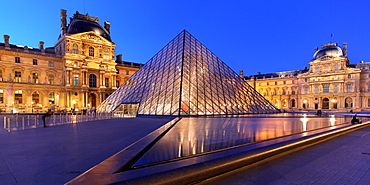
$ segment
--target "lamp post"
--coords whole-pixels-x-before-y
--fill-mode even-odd
[[[304,108],[305,109],[307,109],[307,102],[309,102],[305,99],[303,100]]]
[[[337,109],[337,105],[335,97],[334,99],[331,100],[331,101],[333,104],[333,109]]]

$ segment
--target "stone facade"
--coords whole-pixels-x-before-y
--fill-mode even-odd
[[[110,34],[110,22],[105,22],[104,27],[100,26],[98,18],[80,14],[76,12],[67,27],[66,10],[61,10],[61,32],[59,38],[53,47],[45,48],[42,41],[39,42],[39,48],[34,48],[23,46],[10,44],[10,36],[4,34],[4,43],[0,43],[0,110],[4,112],[45,112],[48,108],[56,111],[65,110],[69,111],[73,109],[79,110],[84,109],[92,109],[96,107],[107,97],[123,83],[142,66],[141,64],[122,61],[122,55],[117,55],[117,59],[115,59],[115,44],[111,41]]]
[[[257,91],[278,108],[283,110],[292,111],[300,111],[304,110],[313,111],[321,110],[326,111],[339,111],[343,112],[354,111],[370,111],[370,63],[362,62],[355,64],[350,64],[347,55],[347,44],[345,43],[341,49],[335,42],[330,44],[323,45],[321,49],[316,48],[313,58],[309,63],[309,69],[300,70],[266,74],[259,74],[250,76],[245,78],[251,86],[255,87]]]

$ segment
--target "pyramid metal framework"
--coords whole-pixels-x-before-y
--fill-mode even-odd
[[[137,104],[137,115],[174,115],[178,116],[185,115],[229,115],[253,113],[276,113],[280,111],[276,108],[214,54],[188,32],[184,30],[171,41],[153,57],[138,71],[128,79],[124,85],[119,88],[104,101],[97,109],[98,112],[112,112],[118,107],[123,104]]]

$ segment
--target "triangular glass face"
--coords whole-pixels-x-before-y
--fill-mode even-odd
[[[142,115],[216,115],[256,113],[274,113],[279,112],[276,108],[215,55],[189,33],[185,30],[178,35],[152,58],[123,85],[119,88],[102,103],[97,109],[98,112],[112,112],[122,104],[138,104],[137,114]]]

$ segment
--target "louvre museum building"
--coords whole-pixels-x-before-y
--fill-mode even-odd
[[[44,112],[49,109],[56,111],[65,110],[69,111],[74,110],[93,109],[97,106],[142,66],[141,64],[122,61],[122,55],[115,56],[114,50],[115,46],[110,35],[110,22],[104,22],[104,26],[100,25],[98,18],[76,12],[67,24],[66,10],[61,10],[60,15],[61,29],[61,33],[55,33],[56,41],[53,47],[45,47],[41,40],[38,44],[39,48],[11,44],[11,35],[3,35],[4,42],[0,44],[0,111],[5,112],[21,113],[26,112]]]
[[[319,110],[326,111],[338,111],[342,112],[359,111],[370,111],[370,63],[362,62],[355,64],[350,64],[347,54],[347,43],[343,44],[342,48],[335,43],[330,43],[322,46],[321,49],[315,48],[314,54],[312,59],[309,63],[309,67],[301,70],[264,74],[259,73],[245,78],[248,82],[253,87],[268,100],[279,109],[289,111],[305,111],[303,110],[315,111]]]

